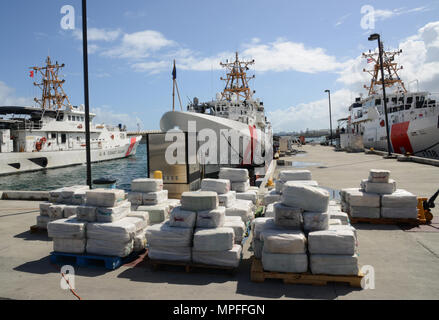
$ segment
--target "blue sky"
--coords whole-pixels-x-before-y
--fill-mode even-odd
[[[328,127],[327,99],[323,91],[330,88],[333,94],[334,119],[347,114],[347,104],[359,93],[366,78],[361,73],[364,64],[359,57],[363,51],[376,48],[376,43],[367,42],[369,33],[377,32],[382,34],[386,48],[405,48],[401,60],[405,69],[401,76],[408,82],[416,78],[424,89],[439,91],[439,14],[439,3],[435,1],[303,1],[273,0],[203,1],[199,0],[171,1],[120,1],[88,0],[90,97],[91,109],[98,113],[98,120],[115,124],[122,122],[134,130],[138,121],[143,129],[158,129],[161,115],[171,109],[172,97],[171,67],[173,58],[177,60],[177,77],[184,109],[188,99],[197,96],[201,101],[210,99],[225,85],[218,78],[224,74],[218,64],[238,50],[244,57],[257,59],[252,71],[257,77],[250,84],[264,104],[276,131]],[[0,105],[27,103],[38,93],[28,75],[28,66],[42,65],[48,53],[53,59],[66,64],[63,73],[66,79],[65,90],[74,105],[83,103],[81,20],[81,0],[62,1],[44,0],[36,1],[8,0],[0,2],[0,31],[3,45],[0,51]],[[75,9],[75,30],[63,30],[59,24],[63,16],[60,12],[62,5],[72,5]],[[375,10],[375,29],[366,30],[360,26],[363,5],[371,5]]]

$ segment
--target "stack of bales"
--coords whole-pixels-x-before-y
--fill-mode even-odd
[[[169,215],[170,207],[168,203],[168,190],[163,189],[163,179],[141,178],[132,181],[131,186],[131,192],[128,193],[128,199],[131,203],[131,205],[139,211],[147,211],[149,214],[149,222],[152,224],[160,223],[167,219]]]
[[[229,180],[231,184],[231,190],[236,192],[235,196],[236,200],[230,206],[226,207],[226,216],[240,216],[243,222],[246,223],[254,219],[254,211],[255,207],[256,199],[246,200],[242,198],[240,199],[238,198],[240,193],[247,193],[250,187],[248,169],[226,168],[221,168],[219,174],[219,179]],[[244,195],[244,198],[248,197],[248,195]]]
[[[148,224],[148,216],[131,216],[130,208],[131,204],[125,200],[125,191],[116,189],[97,189],[86,191],[86,199],[84,204],[72,209],[76,214],[67,218],[48,223],[48,232],[49,236],[53,237],[54,245],[54,251],[74,253],[82,253],[86,252],[92,254],[124,257],[128,255],[133,251],[140,251],[144,249],[146,245],[145,230]]]
[[[390,178],[390,171],[384,170],[372,169],[369,174],[369,178],[361,181],[361,188],[352,188],[342,189],[340,193],[342,201],[342,210],[349,213],[353,218],[399,218],[416,219],[418,214],[417,211],[417,197],[408,191],[401,189],[396,189],[396,182]]]
[[[83,204],[85,201],[85,192],[90,188],[87,186],[79,185],[69,187],[65,187],[49,191],[49,201],[47,202],[40,203],[40,215],[36,219],[38,228],[39,227],[47,230],[47,224],[51,221],[64,218],[67,218],[76,214],[75,210],[77,205]]]
[[[216,192],[218,196],[219,205],[223,208],[224,206],[224,213],[226,213],[227,208],[230,208],[236,205],[237,202],[236,197],[236,191],[231,191],[230,189],[231,187],[230,180],[224,179],[203,179],[201,183],[201,191],[209,191]],[[245,234],[245,224],[240,216],[225,216],[224,222],[224,226],[233,228],[235,235],[235,243],[241,244]],[[240,201],[238,201],[239,206]],[[248,215],[246,213],[245,217]]]
[[[318,186],[318,183],[316,181],[312,180],[311,172],[308,170],[282,170],[279,174],[279,179],[275,181],[275,189],[278,194],[282,194],[283,188],[285,183],[289,181],[294,181],[301,184],[305,185],[314,186]]]
[[[292,272],[299,273],[308,271],[308,260],[311,273],[318,274],[350,275],[358,273],[358,258],[356,254],[357,244],[355,230],[348,222],[347,215],[340,212],[335,203],[329,204],[329,193],[322,188],[301,184],[294,181],[286,181],[283,187],[281,201],[274,204],[274,218],[256,218],[252,226],[253,240],[252,246],[256,258],[262,257],[262,264],[265,270],[279,272]]]

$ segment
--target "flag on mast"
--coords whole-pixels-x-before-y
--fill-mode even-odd
[[[173,80],[177,79],[176,78],[176,68],[175,61],[174,59],[173,71],[172,72]]]
[[[29,75],[32,79],[34,76],[34,72],[35,71],[31,70]]]

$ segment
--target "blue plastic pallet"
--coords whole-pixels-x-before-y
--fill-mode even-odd
[[[82,254],[78,254],[59,252],[50,252],[50,261],[55,264],[71,264],[80,267],[100,267],[104,266],[106,269],[113,270],[119,267],[124,264],[132,261],[145,251],[139,252],[134,252],[124,258],[112,256],[98,255]]]

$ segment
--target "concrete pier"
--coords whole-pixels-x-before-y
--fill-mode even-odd
[[[243,261],[234,277],[225,272],[211,270],[189,273],[180,268],[168,268],[162,271],[153,271],[143,263],[125,265],[113,271],[97,268],[75,268],[75,292],[84,299],[235,299],[434,299],[439,299],[439,224],[436,217],[433,224],[404,231],[397,226],[357,225],[360,257],[360,265],[371,265],[375,271],[375,289],[362,290],[333,284],[321,287],[306,285],[287,285],[278,280],[267,280],[263,283],[250,282],[250,253],[248,249],[251,238],[245,243]],[[35,218],[38,214],[39,201],[24,201],[0,200],[0,298],[23,299],[77,299],[67,290],[60,289],[61,276],[57,267],[50,264],[48,255],[52,250],[52,241],[44,234],[29,234],[29,227],[35,223]],[[297,167],[309,169],[320,185],[335,189],[359,186],[360,180],[367,177],[370,168],[391,170],[391,177],[397,181],[397,186],[408,190],[420,196],[430,197],[439,187],[439,171],[437,167],[410,162],[400,162],[395,159],[386,159],[374,154],[335,152],[332,148],[307,145],[302,148],[308,153],[286,158]],[[437,208],[432,213],[439,216]],[[284,168],[279,165],[276,170]]]

